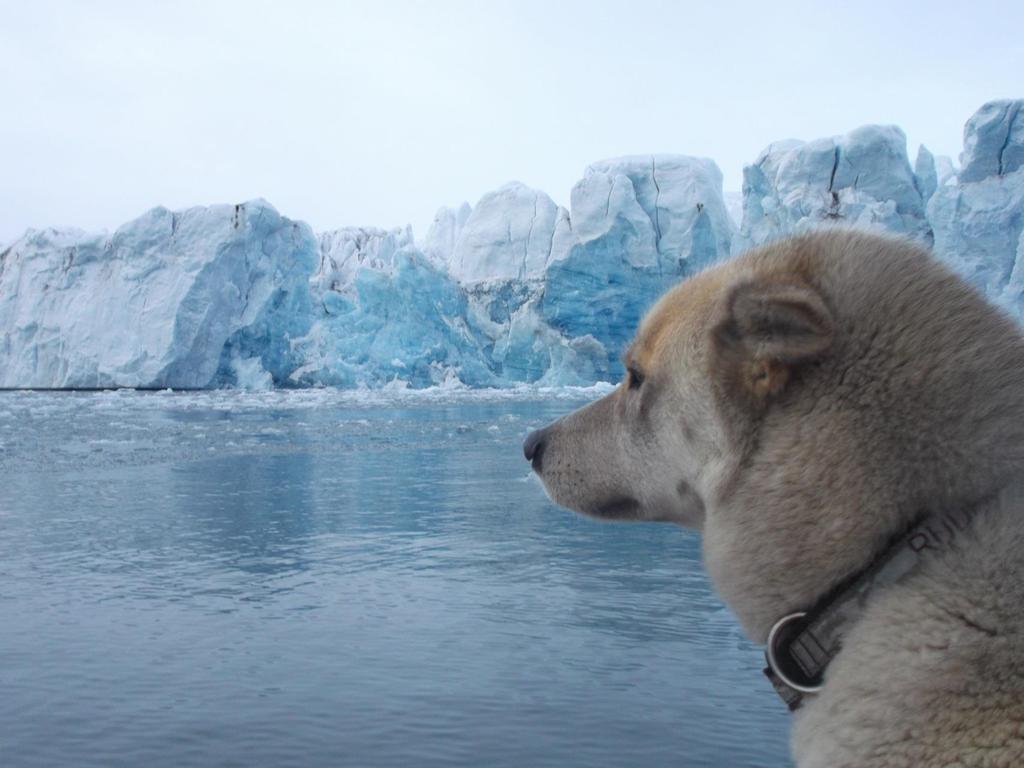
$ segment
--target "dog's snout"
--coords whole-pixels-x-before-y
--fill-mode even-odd
[[[526,460],[531,462],[535,471],[539,472],[541,468],[542,457],[547,439],[547,429],[539,429],[531,432],[524,441],[523,448],[523,452]]]
[[[526,438],[523,445],[524,456],[528,461],[532,461],[542,453],[546,436],[546,429],[538,429],[531,432]]]

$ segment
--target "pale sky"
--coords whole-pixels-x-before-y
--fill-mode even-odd
[[[1024,96],[1024,2],[998,2],[672,2],[392,1],[362,2],[145,2],[0,0],[0,243],[9,242],[29,227],[64,226],[111,230],[157,204],[176,208],[265,197],[286,216],[307,221],[317,230],[349,225],[395,226],[410,223],[421,238],[439,206],[470,201],[512,179],[542,189],[563,205],[587,164],[609,156],[658,152],[709,156],[720,165],[727,190],[740,189],[742,167],[772,140],[836,135],[867,123],[895,123],[906,131],[912,160],[918,144],[955,157],[960,152],[963,123],[978,106],[993,98]]]

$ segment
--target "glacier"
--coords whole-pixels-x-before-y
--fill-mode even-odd
[[[932,240],[931,226],[926,216],[923,188],[937,183],[935,165],[926,149],[919,154],[917,174],[909,163],[905,134],[896,126],[866,126],[839,137],[808,142],[789,140],[772,144],[761,153],[755,162],[744,169],[743,190],[743,216],[738,241],[739,248],[744,249],[826,222],[840,222],[854,226],[882,229],[903,234],[930,246]]]
[[[928,217],[933,222],[936,254],[1019,320],[1024,310],[1021,299],[1024,288],[1024,100],[988,102],[971,117],[964,128],[964,150],[961,156],[961,168],[956,177],[939,186],[928,203]]]
[[[244,330],[259,337],[266,357],[288,358],[289,334],[304,334],[309,315],[308,275],[317,260],[317,241],[309,226],[283,217],[263,200],[240,205],[194,208],[177,213],[158,207],[105,237],[72,230],[31,231],[0,254],[0,386],[71,388],[98,387],[166,387],[199,388],[215,385],[223,351]]]
[[[807,228],[843,224],[892,232],[923,243],[1013,315],[1022,318],[1024,278],[1024,100],[985,103],[966,123],[959,166],[921,146],[911,163],[904,133],[896,126],[865,126],[831,139],[773,141],[743,172],[742,194],[724,193],[722,175],[713,160],[682,155],[639,155],[602,160],[587,167],[563,208],[544,192],[514,181],[486,194],[477,203],[440,208],[426,236],[418,241],[410,228],[347,227],[320,233],[279,213],[265,200],[177,211],[157,207],[108,235],[69,229],[32,230],[0,252],[0,387],[97,388],[337,387],[341,388],[584,386],[621,377],[620,354],[646,309],[670,285],[734,253]]]
[[[599,361],[599,374],[615,378],[622,372],[618,357],[645,310],[668,286],[729,254],[734,230],[722,194],[722,175],[711,160],[681,156],[625,157],[591,165],[572,190],[570,220],[576,240],[565,250],[551,255],[539,310],[546,323],[570,338],[592,336],[604,349],[605,357]]]

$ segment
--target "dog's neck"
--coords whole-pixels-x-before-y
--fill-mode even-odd
[[[927,558],[940,556],[964,533],[980,510],[991,498],[953,512],[925,513],[906,531],[897,536],[863,568],[823,595],[811,607],[781,616],[769,633],[766,648],[767,665],[764,672],[781,698],[791,711],[798,709],[806,696],[820,691],[823,686],[826,669],[842,649],[845,635],[860,618],[872,597],[910,574]]]

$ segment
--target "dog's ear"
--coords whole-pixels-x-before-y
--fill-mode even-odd
[[[742,283],[733,288],[727,298],[725,320],[716,328],[716,344],[733,382],[756,400],[761,400],[784,389],[796,368],[805,363],[824,357],[832,346],[834,335],[833,316],[819,293],[799,278],[777,281],[756,280]]]

